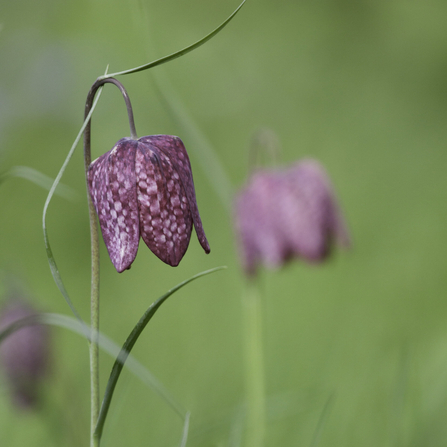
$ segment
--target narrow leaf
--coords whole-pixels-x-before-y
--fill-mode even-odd
[[[96,338],[100,347],[112,357],[126,361],[126,367],[147,386],[156,391],[171,407],[176,412],[184,419],[187,415],[187,411],[179,404],[156,377],[145,367],[132,356],[128,354],[123,359],[121,348],[105,335],[100,332]],[[90,341],[94,338],[95,333],[92,334],[90,327],[83,323],[71,317],[59,314],[49,313],[42,313],[23,318],[14,322],[0,331],[0,343],[8,336],[14,332],[28,325],[43,324],[64,328],[85,337]]]
[[[20,329],[27,326],[32,325],[38,324],[38,315],[36,314],[19,319],[8,325],[1,330],[0,331],[0,344],[10,335]]]
[[[334,399],[334,394],[331,394],[327,400],[323,408],[313,435],[312,441],[310,445],[312,447],[317,447],[319,444],[323,429],[328,418]]]
[[[222,24],[213,31],[198,41],[191,45],[181,50],[151,62],[134,68],[119,72],[104,75],[99,77],[98,79],[101,79],[134,73],[152,68],[158,65],[160,65],[180,57],[194,50],[199,47],[205,43],[221,31],[233,18],[241,8],[244,4],[246,0],[243,0],[239,6]]]
[[[184,424],[181,442],[180,445],[180,447],[185,447],[187,442],[189,430],[190,413],[189,410],[186,414]]]
[[[190,150],[195,151],[197,155],[197,159],[201,165],[204,172],[219,198],[227,211],[231,212],[234,192],[230,179],[218,155],[216,150],[201,130],[174,92],[174,88],[168,82],[166,76],[161,76],[154,71],[153,76],[155,82],[155,86],[160,96],[172,118],[178,125],[182,127],[182,135],[188,137],[193,144],[190,144]]]
[[[218,267],[200,273],[195,275],[179,284],[170,290],[153,303],[145,312],[128,337],[123,346],[119,355],[114,364],[109,378],[101,407],[95,432],[95,436],[100,439],[115,388],[125,362],[131,350],[142,332],[159,307],[173,294],[185,285],[198,278],[225,268],[227,267]],[[179,413],[182,418],[186,416],[183,414]]]
[[[43,189],[50,190],[54,180],[39,171],[33,168],[25,166],[14,166],[8,171],[0,176],[0,183],[6,179],[10,177],[17,177],[25,179],[43,188]],[[68,200],[73,200],[76,196],[76,192],[71,188],[60,183],[54,193]]]
[[[90,119],[98,101],[102,91],[102,87],[101,87],[89,113],[82,126],[65,160],[58,174],[51,187],[44,206],[42,223],[44,236],[45,245],[47,256],[52,274],[55,282],[65,299],[71,310],[78,320],[83,321],[75,308],[65,288],[50,246],[46,224],[46,216],[48,207],[51,200],[63,174],[67,166],[71,159],[81,137]]]

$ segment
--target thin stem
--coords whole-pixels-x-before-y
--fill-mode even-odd
[[[242,300],[244,309],[245,329],[245,351],[246,367],[245,365],[246,379],[247,409],[247,420],[246,447],[262,447],[264,443],[265,431],[265,394],[264,371],[263,346],[262,339],[262,303],[256,283],[254,281],[247,284]]]
[[[100,404],[99,389],[99,348],[98,344],[99,324],[99,282],[100,276],[99,253],[99,231],[94,204],[90,197],[88,185],[88,169],[91,163],[91,120],[89,120],[85,128],[84,137],[84,162],[87,190],[87,196],[89,212],[91,245],[91,340],[89,344],[90,350],[91,408],[91,414],[90,447],[98,447],[100,443],[99,437],[95,436],[95,428],[98,420]],[[106,83],[111,83],[117,86],[120,90],[126,103],[131,133],[131,138],[137,139],[131,104],[127,92],[119,81],[112,79],[97,80],[91,88],[87,97],[85,108],[85,118],[87,118],[92,107],[94,98],[97,91],[100,87]]]
[[[266,164],[276,166],[280,159],[281,151],[280,142],[278,137],[273,130],[266,128],[261,128],[255,132],[252,138],[249,151],[248,164],[248,172],[251,174]]]
[[[96,447],[99,445],[93,435],[99,412],[99,406],[100,402],[99,393],[99,353],[98,344],[99,316],[99,279],[100,275],[99,268],[99,233],[95,209],[88,190],[88,168],[91,162],[90,139],[90,132],[91,122],[89,121],[84,133],[84,155],[85,171],[87,186],[87,196],[89,212],[91,244],[91,332],[91,339],[89,344],[90,350],[90,372],[91,394],[91,411],[90,434],[90,447]],[[87,100],[86,109],[86,116],[90,107]]]
[[[134,121],[133,112],[131,104],[130,99],[123,85],[117,80],[113,78],[109,78],[105,79],[98,78],[92,86],[88,94],[85,107],[85,117],[88,115],[98,88],[107,83],[111,83],[120,89],[126,104],[130,128],[131,138],[134,139],[138,139]],[[85,129],[84,136],[84,153],[85,161],[89,166],[91,162],[90,142],[91,126],[91,122],[89,122]]]
[[[98,93],[82,126],[64,162],[51,187],[44,205],[42,219],[42,225],[46,252],[51,272],[54,280],[56,284],[73,313],[78,320],[83,323],[83,321],[73,304],[66,290],[57,266],[54,256],[53,256],[49,240],[46,222],[46,217],[49,205],[55,191],[72,157],[80,139],[90,119],[98,101],[102,91],[101,88]]]

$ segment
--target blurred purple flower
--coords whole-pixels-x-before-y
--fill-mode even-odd
[[[89,191],[98,215],[103,236],[111,261],[119,273],[129,268],[136,257],[140,235],[152,252],[163,261],[172,266],[177,266],[188,248],[193,223],[200,243],[207,254],[211,251],[204,232],[197,205],[190,162],[184,145],[178,137],[165,135],[144,136],[137,140],[126,138],[119,140],[113,149],[91,163],[88,173]]]
[[[14,404],[23,409],[35,407],[38,402],[39,385],[49,369],[50,335],[48,328],[41,325],[30,325],[21,328],[6,337],[0,345],[0,365],[10,386]],[[36,315],[36,311],[28,304],[21,300],[14,299],[8,301],[0,314],[0,331],[18,320]]]
[[[324,169],[316,160],[303,160],[284,170],[259,170],[252,175],[248,183],[237,196],[235,200],[235,226],[239,241],[240,252],[244,269],[249,276],[256,273],[257,264],[261,263],[270,268],[278,268],[292,258],[300,257],[309,262],[321,262],[328,256],[333,241],[348,248],[350,241],[346,226],[337,204],[331,183]]]

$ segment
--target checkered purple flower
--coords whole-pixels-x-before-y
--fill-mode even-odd
[[[240,252],[244,269],[249,276],[255,274],[257,265],[261,263],[270,268],[278,268],[292,258],[299,257],[309,262],[317,263],[323,261],[329,254],[333,240],[346,248],[350,243],[346,226],[337,204],[331,183],[324,169],[316,160],[304,160],[285,170],[260,170],[254,173],[247,184],[237,196],[235,200],[235,225],[239,240]]]
[[[137,140],[126,138],[119,140],[113,149],[91,163],[88,173],[89,191],[98,215],[103,237],[111,260],[119,273],[129,268],[136,257],[140,236],[152,252],[163,261],[172,266],[177,266],[188,248],[193,224],[200,243],[207,254],[211,251],[204,232],[197,205],[191,167],[188,155],[182,142],[178,137],[166,135],[153,135],[143,137]]]

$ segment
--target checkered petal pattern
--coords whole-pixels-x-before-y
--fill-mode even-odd
[[[123,137],[112,150],[97,159],[90,165],[88,175],[89,189],[99,220],[104,240],[113,264],[119,273],[130,267],[136,257],[140,236],[152,252],[164,262],[172,266],[177,266],[188,248],[193,224],[199,240],[206,253],[210,251],[199,214],[196,199],[190,162],[182,141],[177,137],[165,135],[144,136],[138,140]]]
[[[252,175],[247,184],[237,195],[234,202],[234,215],[235,227],[238,237],[240,255],[245,272],[249,275],[255,275],[258,264],[262,264],[271,269],[280,267],[293,258],[301,258],[310,263],[318,263],[324,261],[330,253],[333,241],[346,248],[351,244],[346,225],[337,203],[330,180],[322,166],[316,160],[303,160],[285,169],[279,170],[266,169],[257,171]]]

